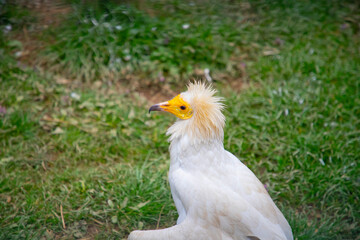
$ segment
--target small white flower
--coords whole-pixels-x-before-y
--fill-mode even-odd
[[[116,30],[122,30],[122,26],[121,25],[117,25],[116,27],[115,25]]]
[[[302,105],[304,101],[304,99],[300,99],[299,102],[300,105]]]
[[[205,79],[206,77],[207,81],[211,83],[212,81],[212,79],[210,75],[210,70],[207,68],[205,68],[204,71]]]
[[[125,61],[127,61],[131,60],[131,56],[130,55],[126,55],[124,58]]]
[[[73,92],[70,94],[71,98],[72,98],[76,100],[80,100],[80,95],[74,92]]]
[[[153,27],[152,26],[151,31],[156,31],[157,29],[157,27]]]
[[[5,34],[9,33],[12,29],[12,26],[10,25],[6,25],[3,30],[4,34]]]
[[[190,24],[183,24],[182,27],[184,29],[188,29],[190,26]]]
[[[12,30],[12,26],[10,25],[6,25],[3,31],[6,35],[8,33]]]
[[[15,57],[17,58],[22,56],[22,51],[19,51],[15,52]]]
[[[285,116],[288,116],[289,112],[288,108],[287,110],[286,108],[284,112]]]

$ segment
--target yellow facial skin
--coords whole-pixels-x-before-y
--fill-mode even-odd
[[[192,117],[193,113],[193,111],[188,103],[182,99],[180,94],[171,100],[167,102],[169,104],[165,105],[161,105],[160,107],[166,111],[171,113],[181,119],[188,119]]]
[[[192,117],[193,115],[193,111],[189,104],[185,101],[182,98],[180,94],[174,98],[167,102],[162,103],[158,104],[155,105],[150,108],[149,111],[165,111],[169,112],[173,114],[177,117],[181,119],[188,119]]]

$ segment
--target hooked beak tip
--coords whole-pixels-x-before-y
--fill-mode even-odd
[[[149,108],[149,113],[152,111],[162,111],[162,109],[159,104],[156,104],[152,106]]]

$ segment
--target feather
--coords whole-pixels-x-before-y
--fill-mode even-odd
[[[221,98],[214,96],[215,92],[211,87],[202,83],[193,83],[188,86],[188,91],[181,94],[181,98],[189,104],[193,110],[193,116],[188,119],[178,119],[174,125],[170,127],[167,133],[170,137],[170,160],[169,180],[171,191],[179,216],[176,225],[166,229],[142,231],[134,231],[129,236],[129,240],[146,239],[177,239],[182,240],[221,239],[225,240],[236,239],[252,240],[257,239],[293,239],[291,228],[283,215],[272,200],[263,185],[249,168],[223,147],[223,129],[225,122],[225,118],[221,111],[224,107]]]

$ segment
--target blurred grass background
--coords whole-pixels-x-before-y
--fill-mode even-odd
[[[23,1],[14,2],[2,0],[0,6],[0,215],[0,239],[123,239],[133,229],[163,228],[175,224],[177,216],[167,181],[169,158],[165,131],[175,119],[171,116],[159,114],[147,115],[147,109],[153,103],[168,99],[184,89],[189,79],[205,78],[205,69],[209,70],[215,86],[226,99],[226,124],[224,145],[254,171],[289,221],[296,239],[360,239],[359,221],[360,93],[360,18],[359,3],[351,1],[199,1],[53,1],[40,3]]]

